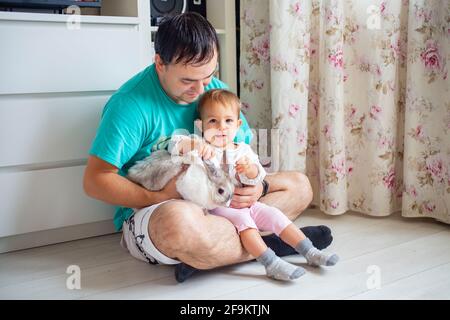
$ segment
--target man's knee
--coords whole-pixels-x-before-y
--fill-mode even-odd
[[[299,211],[305,210],[309,205],[313,199],[313,193],[311,183],[306,175],[297,171],[293,171],[291,177],[291,184],[290,188],[298,195],[301,200],[299,204]]]

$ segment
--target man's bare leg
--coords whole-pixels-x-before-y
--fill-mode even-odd
[[[269,193],[260,199],[260,201],[270,206],[276,207],[282,211],[292,221],[296,219],[309,205],[312,200],[313,196],[312,188],[308,178],[302,173],[295,171],[286,171],[267,175],[265,179],[269,182]]]
[[[153,213],[150,219],[149,226],[149,233],[154,244],[164,255],[181,261],[189,265],[198,269],[209,269],[217,267],[241,262],[253,259],[245,250],[242,246],[239,237],[233,224],[225,218],[212,215],[209,214],[205,215],[202,209],[193,203],[181,200],[173,200],[159,206]]]

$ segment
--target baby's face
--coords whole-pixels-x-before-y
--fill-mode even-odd
[[[212,103],[204,109],[202,117],[202,124],[203,134],[206,141],[214,146],[223,148],[230,144],[232,144],[236,134],[242,122],[238,117],[238,111],[232,106],[225,106],[219,103]]]

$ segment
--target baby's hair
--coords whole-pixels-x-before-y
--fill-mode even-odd
[[[198,106],[198,112],[201,119],[202,117],[202,113],[207,106],[211,103],[218,103],[224,106],[231,106],[235,109],[238,120],[240,117],[241,104],[239,98],[235,94],[230,91],[223,89],[214,89],[208,91],[204,93],[199,101]]]

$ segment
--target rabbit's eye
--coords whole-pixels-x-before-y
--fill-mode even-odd
[[[219,194],[223,194],[224,193],[224,189],[220,188],[219,187],[218,192]]]

